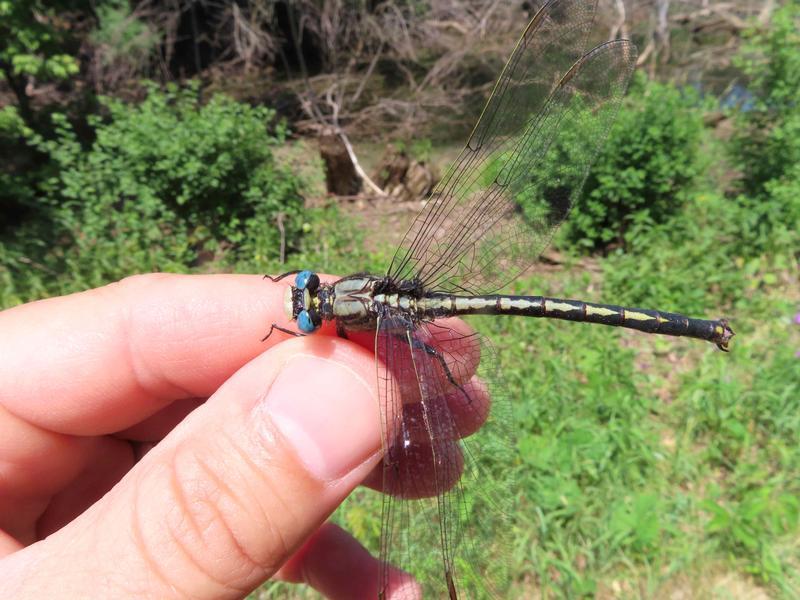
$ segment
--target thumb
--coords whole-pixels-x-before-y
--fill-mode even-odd
[[[101,584],[104,596],[203,597],[241,597],[275,573],[381,459],[381,439],[374,357],[358,345],[326,336],[309,336],[280,343],[246,365],[150,452],[100,501],[55,534],[4,559],[5,595],[88,597]]]

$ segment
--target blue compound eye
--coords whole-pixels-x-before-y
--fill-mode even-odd
[[[306,288],[313,277],[316,277],[314,273],[307,270],[299,272],[296,276],[295,281],[295,285],[298,289],[302,290]]]
[[[320,280],[317,274],[307,270],[305,270],[297,274],[295,281],[295,288],[302,290],[307,289],[312,293],[316,292],[320,284]]]
[[[301,310],[297,316],[297,325],[301,332],[308,334],[313,333],[321,325],[321,320],[318,314],[314,311]]]

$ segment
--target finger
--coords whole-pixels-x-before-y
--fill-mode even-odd
[[[430,444],[432,439],[454,441],[467,437],[477,431],[485,422],[489,415],[491,402],[487,386],[476,376],[461,387],[448,390],[444,397],[428,398],[425,403],[419,402],[403,405],[403,440],[410,441],[416,444]]]
[[[209,397],[238,367],[287,336],[277,333],[264,343],[260,341],[271,322],[283,322],[283,284],[271,284],[254,275],[210,275],[206,276],[144,275],[85,292],[31,303],[0,312],[0,331],[4,331],[0,352],[0,403],[19,417],[48,430],[80,435],[95,435],[123,430],[154,414],[176,399]]]
[[[170,431],[190,413],[205,402],[205,399],[189,398],[181,400],[176,400],[153,415],[126,429],[118,432],[113,435],[120,439],[142,442],[157,442],[164,438]]]
[[[0,529],[0,558],[17,551],[23,548],[25,546],[12,536]]]
[[[94,439],[93,461],[87,463],[85,467],[67,486],[53,494],[48,500],[47,507],[36,522],[35,531],[36,539],[43,539],[71,522],[112,489],[134,465],[136,459],[132,446],[127,442],[108,437]]]
[[[3,458],[0,470],[0,529],[20,543],[29,544],[58,529],[81,513],[113,487],[138,459],[137,448],[125,441],[107,436],[85,438],[65,435],[40,429],[0,408],[0,454]],[[199,401],[177,401],[135,429],[144,438],[158,440],[192,409]]]
[[[357,541],[341,528],[331,523],[326,523],[319,530],[279,572],[279,577],[285,581],[306,583],[331,600],[348,600],[354,598],[377,598],[381,585],[381,574],[382,564],[377,560]],[[385,596],[386,600],[416,600],[422,597],[421,587],[408,574],[387,565]]]
[[[40,429],[6,411],[0,406],[0,515],[0,529],[20,543],[27,544],[37,540],[36,523],[46,509],[53,494],[78,478],[95,453],[98,440],[90,438],[79,438],[51,432],[44,432]]]
[[[395,461],[403,464],[402,468],[392,469],[387,473],[391,481],[384,482],[384,459],[365,480],[364,485],[376,490],[401,496],[429,497],[450,489],[457,481],[463,470],[463,454],[456,442],[473,434],[483,425],[489,416],[491,401],[486,384],[476,376],[462,388],[466,394],[457,389],[444,397],[444,405],[435,404],[424,409],[421,403],[403,404],[402,437],[394,439],[395,449],[389,454],[395,456]],[[453,467],[445,470],[438,464],[449,458]],[[439,406],[445,406],[448,413],[440,413]],[[434,448],[439,460],[434,461]],[[405,491],[417,488],[416,492]]]
[[[106,595],[210,598],[241,597],[277,571],[380,460],[381,435],[372,355],[352,343],[335,338],[316,336],[281,343],[250,362],[137,463],[109,494],[64,528],[41,541],[3,559],[5,597],[13,597],[24,587],[27,595],[85,597],[96,591],[97,581],[104,581]]]
[[[489,416],[491,409],[491,398],[488,387],[484,381],[477,376],[473,376],[471,380],[466,383],[459,389],[450,389],[447,394],[446,401],[449,411],[452,416],[454,431],[457,438],[466,438],[478,431],[485,423]]]
[[[464,468],[464,459],[461,447],[455,441],[442,441],[433,445],[408,443],[401,449],[389,450],[380,465],[370,472],[363,482],[365,486],[402,499],[416,499],[434,497],[453,488],[462,476]],[[386,467],[387,460],[390,464]]]

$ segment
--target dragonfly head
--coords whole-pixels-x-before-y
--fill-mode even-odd
[[[317,307],[318,303],[317,292],[320,286],[320,280],[318,274],[305,270],[296,274],[294,286],[287,288],[284,300],[284,308],[288,319],[297,321],[298,329],[305,334],[313,333],[319,328],[322,322],[322,317]]]

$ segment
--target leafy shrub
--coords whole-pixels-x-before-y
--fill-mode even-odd
[[[770,30],[753,34],[739,61],[752,78],[753,103],[736,116],[737,131],[731,143],[731,154],[742,174],[740,194],[729,198],[717,193],[700,195],[679,214],[662,226],[631,231],[632,255],[613,254],[607,265],[605,282],[609,295],[624,303],[656,304],[698,314],[720,309],[720,303],[747,301],[761,285],[773,283],[779,273],[790,269],[800,248],[800,107],[800,35],[796,26],[800,19],[800,3],[794,1],[777,12]],[[581,218],[578,210],[574,218]]]
[[[787,168],[782,177],[766,182],[761,193],[757,195],[740,194],[734,200],[737,205],[737,211],[742,217],[739,229],[739,240],[747,256],[756,256],[774,252],[800,254],[800,177],[800,162]]]
[[[749,212],[749,227],[743,230],[746,242],[752,246],[754,252],[764,251],[779,244],[791,243],[796,251],[800,249],[797,231],[800,220],[800,83],[800,2],[793,0],[775,13],[771,26],[768,30],[751,32],[749,41],[739,58],[739,64],[751,78],[750,89],[754,96],[753,104],[737,115],[737,133],[731,146],[733,160],[742,173],[741,186],[742,193],[736,201]]]
[[[737,63],[751,79],[748,88],[753,95],[753,103],[737,115],[739,129],[733,145],[734,157],[743,174],[742,183],[744,193],[753,196],[761,194],[768,183],[783,178],[791,166],[800,163],[800,107],[797,102],[800,95],[800,2],[792,0],[775,13],[770,28],[764,31],[754,30],[749,33],[749,41],[737,58]]]
[[[49,163],[40,177],[38,192],[42,202],[49,206],[55,226],[49,231],[22,232],[4,248],[6,257],[18,254],[42,266],[43,272],[70,274],[68,282],[62,279],[52,292],[98,285],[134,272],[158,270],[183,271],[203,257],[223,252],[233,256],[257,253],[266,260],[278,257],[282,243],[288,251],[296,246],[302,231],[301,215],[302,205],[297,178],[276,164],[272,150],[284,141],[284,130],[280,125],[270,134],[266,127],[274,118],[273,110],[254,108],[217,95],[204,105],[199,102],[196,85],[181,90],[173,86],[162,92],[151,86],[147,98],[138,106],[104,98],[107,117],[90,117],[96,139],[85,149],[65,115],[55,115],[56,137],[48,140],[31,133],[30,142],[49,157]],[[7,267],[19,269],[19,261],[6,263]]]
[[[686,199],[687,190],[700,169],[698,151],[703,124],[697,94],[690,89],[682,89],[646,80],[644,76],[637,76],[602,149],[587,178],[582,194],[565,228],[566,238],[586,249],[598,249],[614,244],[626,246],[632,233],[640,234],[651,226],[663,223],[680,211]]]
[[[14,226],[21,220],[21,215],[34,209],[36,204],[33,182],[30,178],[28,170],[23,167],[26,161],[24,137],[27,130],[16,108],[12,106],[0,107],[0,208],[0,234]]]
[[[696,315],[723,316],[722,307],[754,301],[760,286],[774,284],[779,274],[791,268],[792,256],[786,249],[792,246],[771,245],[773,255],[754,254],[752,243],[746,242],[750,223],[756,216],[750,209],[718,193],[698,195],[680,214],[662,225],[649,228],[647,232],[633,236],[630,252],[613,252],[604,264],[604,295],[621,304],[658,307]],[[787,234],[796,240],[798,233]],[[791,238],[784,237],[782,244]]]
[[[34,105],[28,90],[29,86],[46,82],[65,83],[80,73],[80,63],[76,56],[79,52],[80,40],[75,34],[82,29],[77,13],[90,13],[92,4],[83,0],[60,0],[23,2],[15,0],[0,2],[0,74],[6,85],[6,91],[12,91],[19,117],[31,128],[39,130],[43,121],[41,99]]]

